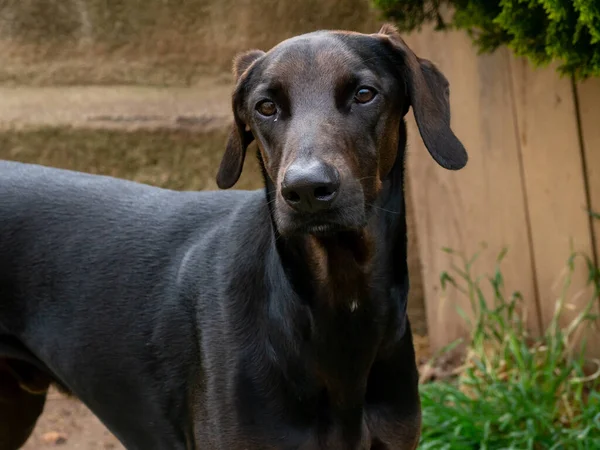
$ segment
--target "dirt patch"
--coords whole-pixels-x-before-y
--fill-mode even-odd
[[[125,448],[106,428],[82,403],[75,399],[67,397],[53,390],[49,394],[43,414],[37,424],[32,435],[22,449],[27,450],[50,449],[75,450],[120,450]]]

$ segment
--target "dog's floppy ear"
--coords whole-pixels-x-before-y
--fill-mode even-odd
[[[418,58],[405,43],[394,26],[387,24],[382,27],[377,35],[384,39],[402,59],[402,69],[407,91],[419,131],[426,147],[436,162],[446,169],[455,170],[461,169],[466,165],[468,158],[467,152],[450,127],[449,83],[443,74],[429,60]]]
[[[234,58],[233,73],[237,83],[232,99],[232,106],[234,117],[234,124],[226,145],[226,149],[219,168],[217,176],[217,184],[219,188],[224,189],[231,188],[238,180],[241,174],[243,167],[247,148],[254,139],[242,117],[242,111],[245,91],[244,87],[252,67],[265,53],[259,50],[251,50]]]

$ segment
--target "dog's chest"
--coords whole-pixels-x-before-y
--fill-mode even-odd
[[[280,354],[280,358],[287,358],[286,374],[270,377],[268,384],[259,380],[257,375],[248,375],[239,387],[241,406],[238,410],[242,415],[240,422],[249,425],[249,430],[258,444],[244,448],[253,449],[298,449],[315,450],[326,449],[361,450],[375,448],[382,450],[387,448],[402,449],[402,446],[388,447],[384,446],[372,447],[372,442],[387,442],[386,429],[397,429],[398,417],[384,417],[377,411],[381,407],[386,408],[385,402],[375,405],[367,402],[371,370],[382,336],[381,328],[372,316],[362,317],[349,309],[340,316],[330,316],[326,327],[320,330],[318,321],[313,322],[313,333],[302,347],[296,360],[290,361],[291,355]],[[381,383],[381,378],[374,382]]]

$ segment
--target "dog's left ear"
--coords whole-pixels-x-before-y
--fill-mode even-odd
[[[405,43],[394,26],[388,24],[383,26],[376,35],[384,40],[402,60],[401,66],[414,116],[422,138],[429,152],[436,162],[446,169],[455,170],[463,168],[468,160],[467,152],[462,144],[450,128],[449,84],[444,75],[429,60],[418,58]]]
[[[265,53],[259,50],[252,50],[236,57],[233,64],[233,74],[237,83],[232,100],[232,107],[234,115],[234,124],[227,143],[225,153],[221,161],[217,176],[217,184],[219,188],[224,189],[231,188],[238,180],[241,174],[243,167],[247,148],[254,139],[245,122],[242,117],[242,112],[246,83],[251,70],[254,65]]]

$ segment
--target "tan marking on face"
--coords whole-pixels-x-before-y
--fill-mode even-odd
[[[392,130],[383,135],[379,151],[378,172],[379,176],[378,179],[381,180],[387,176],[391,170],[397,158],[400,127],[400,119],[392,115],[385,125],[385,130]]]
[[[49,384],[44,386],[29,385],[21,382],[19,382],[19,387],[23,390],[31,394],[37,395],[41,395],[46,394],[49,388]]]
[[[307,241],[309,249],[309,253],[311,256],[314,263],[314,273],[317,280],[322,286],[327,284],[329,272],[328,265],[328,256],[326,251],[315,236],[309,235]]]
[[[367,228],[360,231],[361,237],[354,247],[342,247],[337,244],[329,245],[319,238],[311,235],[306,238],[308,252],[313,263],[312,270],[317,282],[319,298],[327,299],[330,307],[335,308],[339,307],[348,308],[354,311],[360,307],[360,300],[356,295],[354,288],[357,279],[366,277],[370,271],[374,250],[375,240]],[[341,271],[340,267],[347,267]]]
[[[269,171],[270,166],[270,162],[268,154],[267,154],[261,141],[257,139],[256,141],[257,145],[259,151],[268,175],[272,180],[273,181],[274,181],[270,170]]]

